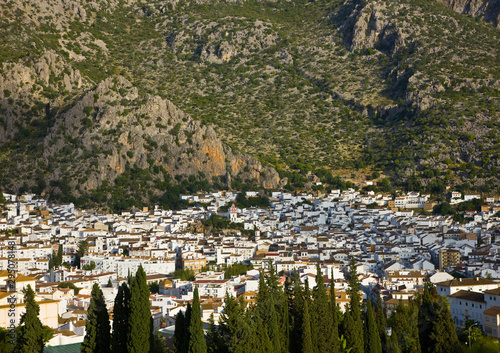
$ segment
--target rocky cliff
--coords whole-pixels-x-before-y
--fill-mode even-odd
[[[492,23],[495,27],[500,29],[500,1],[496,0],[436,0],[442,3],[449,7],[458,13],[471,16],[478,17],[488,22]]]

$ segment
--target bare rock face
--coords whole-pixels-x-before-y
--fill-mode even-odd
[[[48,163],[63,156],[73,161],[71,167],[75,177],[81,176],[71,182],[87,190],[92,190],[100,186],[105,181],[111,185],[130,166],[145,169],[156,167],[166,171],[171,177],[202,176],[211,182],[215,176],[227,180],[227,175],[268,188],[276,188],[280,186],[280,178],[275,170],[262,164],[256,159],[231,150],[221,142],[213,128],[194,120],[167,100],[151,95],[140,97],[135,87],[123,77],[107,78],[94,89],[88,92],[68,110],[61,115],[44,141],[44,151],[42,161]],[[59,177],[58,166],[49,179]],[[72,150],[68,150],[68,138],[73,142]]]
[[[396,52],[405,45],[406,34],[401,29],[395,22],[384,15],[386,6],[384,2],[373,1],[362,7],[360,6],[353,11],[348,22],[346,20],[343,30],[346,35],[346,38],[351,51],[376,47],[385,52],[392,54]]]
[[[36,118],[43,114],[46,105],[57,106],[63,104],[61,92],[73,94],[90,87],[89,81],[83,77],[80,72],[67,63],[60,55],[53,51],[47,51],[35,60],[28,60],[11,63],[3,63],[0,68],[0,107],[5,110],[0,116],[0,144],[13,137],[20,127],[30,123],[32,118]],[[48,87],[52,90],[50,94]]]
[[[492,23],[496,28],[500,28],[500,1],[496,0],[436,0],[439,2],[449,7],[456,12],[459,13],[481,18],[486,21]]]

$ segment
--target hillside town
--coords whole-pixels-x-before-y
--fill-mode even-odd
[[[345,271],[352,257],[355,261],[364,299],[381,297],[388,316],[400,302],[407,302],[416,296],[428,281],[434,284],[438,294],[448,298],[453,319],[457,327],[463,327],[471,319],[487,334],[495,338],[500,338],[500,203],[497,198],[487,198],[479,210],[466,211],[464,223],[455,222],[451,216],[433,216],[431,196],[414,192],[395,196],[369,192],[365,194],[350,189],[345,191],[335,190],[323,196],[274,192],[267,196],[268,206],[237,207],[237,194],[232,192],[216,192],[205,194],[180,196],[193,206],[179,211],[164,210],[157,206],[132,209],[118,214],[78,209],[72,204],[50,204],[32,194],[18,196],[4,193],[4,211],[0,216],[0,327],[7,328],[11,319],[9,312],[14,302],[16,326],[25,308],[22,290],[29,285],[35,290],[41,323],[53,329],[53,336],[46,346],[56,346],[82,342],[93,283],[99,283],[110,314],[119,286],[142,266],[151,289],[150,302],[154,327],[165,335],[172,335],[176,315],[186,310],[196,287],[200,295],[202,321],[206,323],[211,315],[218,321],[228,295],[253,303],[258,291],[259,276],[273,268],[279,275],[280,285],[295,274],[312,288],[316,285],[316,273],[318,264],[326,286],[334,285],[337,305],[343,310],[350,301]],[[482,197],[452,192],[449,202],[454,205]],[[235,276],[227,269],[245,264],[247,271]],[[262,196],[257,192],[246,192],[244,196],[249,200]],[[8,279],[12,271],[16,275],[14,285],[10,287]],[[55,256],[60,256],[62,264],[53,265]]]

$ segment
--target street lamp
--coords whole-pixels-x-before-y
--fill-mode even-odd
[[[469,326],[468,329],[468,335],[469,347],[471,347],[471,343],[470,332],[471,327],[479,325],[478,324],[476,321],[475,323]]]

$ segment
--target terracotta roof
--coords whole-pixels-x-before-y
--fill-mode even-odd
[[[500,295],[500,287],[498,288],[492,289],[484,291],[484,293],[495,295]]]
[[[495,315],[493,316],[500,315],[500,307],[494,306],[495,307],[491,307],[483,311],[483,314],[490,315]]]
[[[437,286],[454,287],[466,286],[487,285],[494,285],[492,284],[500,285],[500,283],[484,278],[464,278],[460,279],[455,279],[436,283]]]
[[[484,294],[482,293],[477,292],[461,290],[451,295],[448,296],[454,298],[455,298],[472,301],[485,303],[484,296]]]

